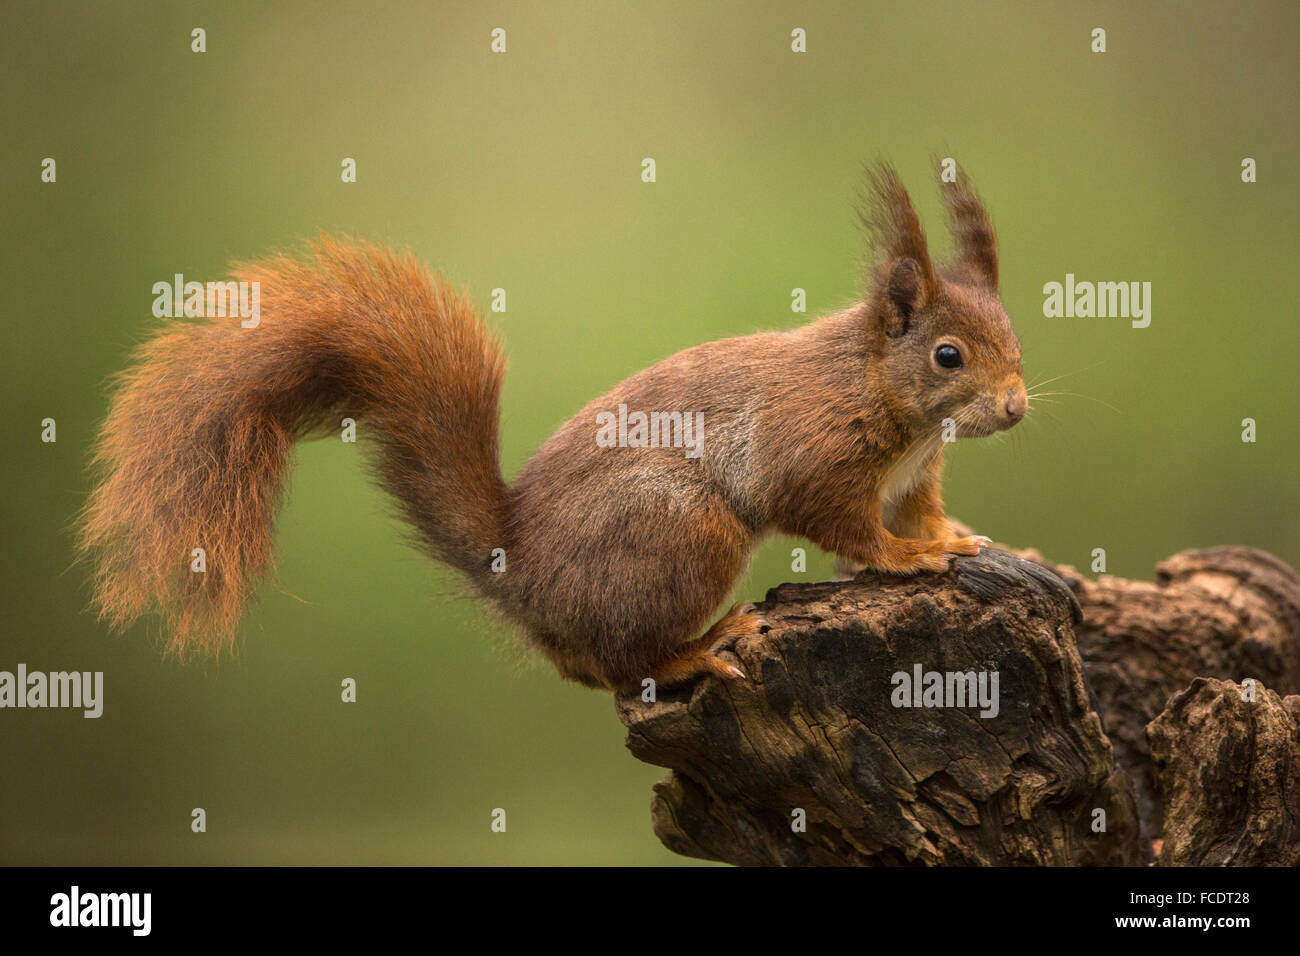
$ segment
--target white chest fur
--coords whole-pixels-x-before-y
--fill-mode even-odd
[[[883,516],[886,523],[891,523],[902,501],[926,474],[929,465],[937,449],[927,444],[925,447],[914,445],[905,450],[890,466],[886,473],[880,494]]]

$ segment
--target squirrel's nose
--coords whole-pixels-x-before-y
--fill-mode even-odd
[[[1024,417],[1027,411],[1027,395],[1024,389],[1014,387],[1008,390],[1005,405],[1005,412],[1012,422],[1018,422]]]

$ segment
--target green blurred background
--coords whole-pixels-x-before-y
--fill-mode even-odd
[[[520,654],[447,572],[411,549],[352,445],[323,440],[302,445],[278,534],[282,591],[267,586],[244,623],[239,656],[203,666],[162,659],[153,621],[113,638],[87,613],[86,569],[72,565],[69,522],[85,497],[87,448],[106,409],[106,382],[153,323],[151,285],[173,275],[216,280],[230,260],[288,247],[322,229],[406,244],[486,305],[491,288],[507,289],[508,313],[490,316],[512,355],[503,409],[504,468],[511,475],[558,424],[611,384],[677,350],[710,339],[793,325],[855,297],[862,246],[851,208],[864,158],[889,156],[912,188],[936,252],[947,249],[929,158],[934,150],[963,162],[986,197],[1001,235],[1004,299],[1023,341],[1028,380],[1069,375],[1047,390],[1066,392],[1001,441],[964,443],[949,454],[945,494],[951,512],[983,532],[1087,569],[1092,548],[1105,547],[1111,573],[1149,579],[1155,562],[1183,548],[1241,542],[1300,559],[1296,446],[1297,5],[1280,3],[679,3],[6,3],[3,14],[3,419],[2,670],[104,670],[106,706],[99,721],[72,711],[0,710],[0,863],[231,863],[682,864],[649,830],[650,785],[663,774],[629,756],[609,697],[570,685]],[[1144,331],[1121,319],[1044,319],[1042,285],[1070,271],[1080,279],[1152,281],[1154,318]],[[780,581],[829,577],[831,560],[814,551],[805,575],[790,572],[790,539],[764,546],[739,594],[754,600]],[[809,317],[790,313],[792,288],[807,289]],[[508,53],[489,53],[491,28],[507,29]],[[208,833],[190,833],[191,808],[207,809]],[[1108,53],[1090,53],[1090,30],[1108,30]],[[358,703],[339,702],[342,678],[358,680]],[[340,183],[342,158],[358,160],[358,183]],[[1258,160],[1259,183],[1240,182],[1244,156]],[[40,183],[40,161],[57,159],[58,183]],[[208,52],[190,52],[191,28],[206,28]],[[808,53],[790,52],[792,28],[807,30]],[[1240,441],[1242,418],[1257,419],[1258,443]],[[57,419],[57,444],[39,441],[44,417]],[[640,182],[644,156],[658,161],[657,183]],[[490,832],[495,807],[507,809],[507,833]]]

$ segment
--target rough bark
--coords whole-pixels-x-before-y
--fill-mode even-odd
[[[970,864],[1094,865],[1147,863],[1165,822],[1161,863],[1295,862],[1297,812],[1295,707],[1263,692],[1254,712],[1204,702],[1205,677],[1255,681],[1288,694],[1300,685],[1300,580],[1283,562],[1250,548],[1219,548],[1178,554],[1160,565],[1155,585],[1104,577],[1092,582],[1031,552],[990,551],[956,561],[948,574],[903,578],[866,573],[846,582],[780,586],[760,606],[772,628],[725,649],[748,675],[748,680],[702,679],[680,688],[657,688],[657,700],[621,694],[616,703],[634,755],[673,772],[655,788],[651,822],[662,841],[681,854],[741,864],[943,865]],[[998,712],[982,717],[978,706],[901,706],[898,674],[913,675],[918,664],[923,672],[998,674]],[[1222,793],[1192,783],[1198,767],[1211,776]],[[1259,786],[1243,794],[1239,773],[1252,774]]]
[[[1300,696],[1281,697],[1269,690],[1199,677],[1185,690],[1174,696],[1162,714],[1149,726],[1150,749],[1164,806],[1164,825],[1160,864],[1165,865],[1300,865]]]
[[[1218,547],[1180,552],[1157,566],[1155,583],[1125,580],[1106,575],[1093,582],[1067,566],[1051,565],[1033,553],[1026,553],[1059,573],[1072,588],[1084,613],[1076,634],[1087,680],[1095,695],[1105,731],[1115,748],[1117,765],[1133,778],[1146,835],[1153,839],[1161,833],[1162,809],[1147,741],[1147,725],[1164,710],[1171,697],[1200,676],[1236,681],[1252,678],[1285,695],[1300,692],[1300,579],[1289,566],[1263,551],[1242,547]]]

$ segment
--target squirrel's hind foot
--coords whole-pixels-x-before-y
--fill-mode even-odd
[[[748,677],[741,668],[719,657],[718,653],[742,637],[761,634],[770,626],[753,604],[740,603],[735,606],[712,626],[703,636],[680,647],[676,656],[656,667],[650,675],[660,686],[680,683],[702,674],[711,674],[729,680]]]
[[[742,637],[762,634],[770,625],[752,603],[742,603],[736,605],[710,628],[694,645],[707,647],[708,653],[716,653]]]
[[[743,679],[748,676],[740,668],[707,651],[690,653],[674,658],[656,667],[650,675],[659,686],[667,686],[682,683],[702,674],[712,674],[726,680]]]

